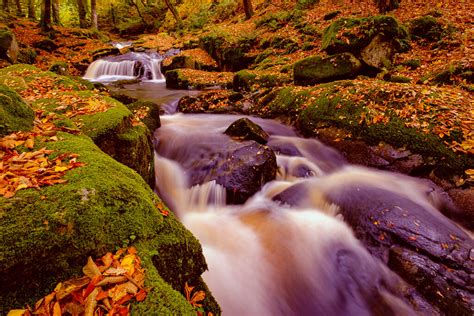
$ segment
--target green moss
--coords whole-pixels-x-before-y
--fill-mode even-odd
[[[69,75],[68,66],[68,65],[66,62],[60,61],[58,62],[53,63],[49,69],[51,72],[61,75]]]
[[[405,61],[401,63],[401,65],[406,66],[413,70],[414,70],[420,67],[421,65],[421,60],[419,59],[411,59],[406,61]]]
[[[129,126],[129,118],[132,114],[128,108],[114,99],[110,98],[106,98],[107,101],[115,105],[115,106],[109,109],[105,112],[101,112],[90,115],[84,115],[73,120],[76,121],[80,120],[82,124],[81,130],[88,136],[95,140],[101,137],[111,136],[111,133],[115,134],[124,132]]]
[[[60,133],[62,141],[47,143],[47,147],[61,153],[73,152],[80,155],[79,159],[85,166],[67,172],[65,176],[67,183],[44,187],[40,190],[28,189],[19,191],[15,197],[10,199],[0,198],[0,215],[2,222],[0,233],[1,242],[0,249],[0,311],[3,315],[10,308],[23,306],[27,302],[31,304],[39,297],[49,292],[56,283],[79,273],[88,256],[99,257],[134,236],[142,253],[155,253],[157,270],[150,263],[150,258],[144,257],[150,284],[154,287],[143,308],[148,305],[149,310],[164,311],[168,310],[170,314],[179,314],[188,310],[188,303],[161,280],[159,275],[175,287],[187,278],[197,278],[206,268],[199,243],[175,218],[172,213],[165,219],[154,205],[159,200],[136,173],[105,154],[87,137]]]
[[[127,105],[128,109],[134,112],[143,108],[147,108],[147,115],[142,119],[141,119],[143,123],[147,126],[150,132],[154,132],[158,128],[161,126],[160,117],[160,106],[154,102],[146,101],[137,101]]]
[[[390,16],[381,15],[365,18],[341,18],[334,22],[324,30],[322,37],[322,50],[326,50],[328,53],[349,52],[355,53],[366,47],[377,34],[381,34],[387,38],[392,39],[397,43],[397,50],[404,51],[408,49],[408,34],[405,28],[400,25],[396,19]]]
[[[257,75],[248,71],[249,70],[242,70],[234,74],[233,83],[233,89],[236,91],[244,90],[246,91],[250,91],[252,85]]]
[[[414,39],[424,39],[430,41],[437,41],[441,39],[443,31],[442,25],[432,16],[427,15],[415,19],[410,22],[410,26],[409,28],[411,37]]]
[[[34,112],[21,98],[16,92],[4,85],[0,85],[0,136],[6,135],[12,132],[24,130],[30,130],[33,126]]]
[[[2,75],[0,77],[0,84],[4,85],[16,91],[16,92],[20,92],[28,88],[28,86],[23,78],[18,76]]]

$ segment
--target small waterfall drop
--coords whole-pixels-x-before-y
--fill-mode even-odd
[[[139,79],[143,81],[160,82],[164,82],[165,80],[163,75],[161,72],[161,66],[162,56],[156,53],[142,53],[131,52],[121,55],[108,57],[97,60],[90,64],[83,78],[91,81],[108,82],[131,79]]]

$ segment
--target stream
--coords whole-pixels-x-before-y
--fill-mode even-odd
[[[300,138],[292,128],[271,120],[250,117],[250,120],[262,127],[269,135],[267,146],[275,152],[278,171],[275,180],[266,183],[242,205],[228,202],[229,194],[213,173],[227,161],[235,158],[235,148],[253,142],[236,140],[224,134],[226,128],[243,115],[188,114],[176,113],[177,100],[184,95],[197,95],[195,91],[176,91],[167,89],[154,68],[157,58],[151,58],[149,66],[141,66],[148,81],[126,86],[120,92],[139,99],[149,100],[162,105],[161,127],[154,132],[156,191],[181,221],[201,242],[209,270],[202,275],[226,315],[395,315],[438,314],[437,309],[428,304],[413,288],[388,267],[392,259],[391,244],[410,245],[411,250],[421,248],[427,257],[444,256],[436,247],[450,233],[463,242],[461,249],[473,249],[473,239],[463,230],[439,212],[442,198],[426,181],[394,173],[350,165],[340,153],[315,139]],[[137,63],[123,60],[101,61],[85,77],[104,81],[116,80],[115,76],[129,77],[137,74]],[[128,68],[101,77],[111,62],[115,62],[112,68]],[[373,234],[371,229],[386,225],[382,235],[379,230]],[[457,261],[456,252],[452,250],[448,261]],[[390,211],[393,217],[377,217]],[[472,271],[472,261],[465,270]],[[465,260],[465,253],[460,253],[461,260]]]

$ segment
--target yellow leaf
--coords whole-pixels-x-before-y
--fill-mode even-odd
[[[32,149],[34,146],[34,139],[32,138],[28,138],[30,139],[26,140],[25,144],[24,144],[28,149]]]
[[[59,302],[57,302],[54,304],[53,311],[53,316],[61,316],[61,310]]]
[[[58,166],[56,166],[54,170],[54,171],[59,172],[65,171],[68,170],[68,167]]]
[[[95,311],[97,304],[96,298],[99,292],[99,291],[96,287],[89,295],[86,300],[85,303],[85,316],[94,316]]]
[[[10,310],[7,315],[8,316],[20,316],[24,315],[27,310],[25,309],[18,309],[14,310]]]
[[[121,264],[122,268],[126,270],[132,276],[135,269],[134,267],[135,255],[131,254],[127,254],[123,259],[120,264]]]
[[[474,175],[474,169],[469,169],[464,172],[468,175]]]

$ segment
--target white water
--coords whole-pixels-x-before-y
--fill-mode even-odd
[[[83,79],[100,82],[109,82],[121,80],[138,79],[150,82],[164,82],[165,78],[161,72],[161,65],[162,57],[157,54],[152,54],[130,52],[126,54],[97,60],[90,64]]]
[[[155,132],[157,150],[155,164],[157,190],[168,205],[201,242],[209,269],[203,276],[226,315],[371,315],[381,301],[389,314],[404,315],[414,314],[413,310],[401,299],[397,289],[401,287],[401,281],[380,262],[372,257],[337,213],[339,208],[325,200],[325,194],[344,186],[375,185],[414,202],[437,215],[436,203],[426,194],[431,190],[425,183],[405,176],[348,165],[340,154],[317,141],[298,138],[291,129],[275,122],[252,118],[271,135],[268,145],[276,151],[280,169],[277,179],[267,184],[243,205],[225,205],[225,190],[214,181],[189,188],[187,168],[195,160],[229,141],[228,136],[221,134],[238,116],[220,115],[177,115],[162,116],[162,127]],[[308,191],[298,192],[294,196],[298,203],[291,206],[272,200],[276,195],[297,184],[304,184]]]

